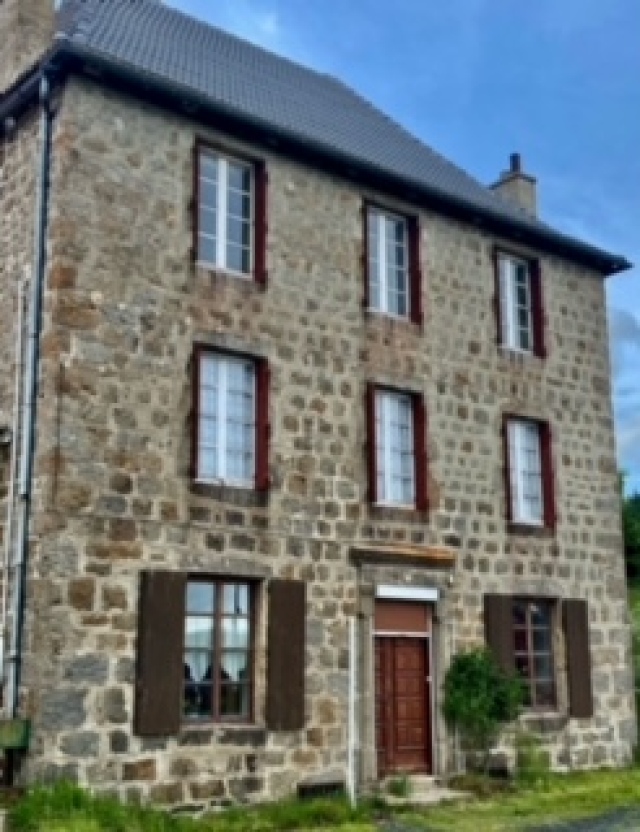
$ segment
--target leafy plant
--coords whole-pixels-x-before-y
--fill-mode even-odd
[[[408,798],[411,793],[411,783],[409,779],[406,775],[394,777],[387,784],[387,790],[390,795],[399,798]]]
[[[455,655],[445,676],[444,689],[444,716],[448,723],[458,728],[468,749],[480,755],[482,769],[486,770],[491,746],[497,738],[501,726],[517,717],[522,707],[524,691],[520,680],[502,671],[489,651],[485,649],[477,649]]]
[[[543,787],[549,784],[550,778],[550,761],[548,751],[542,747],[541,741],[535,734],[525,731],[518,731],[515,737],[516,761],[516,767],[518,782],[526,787]]]

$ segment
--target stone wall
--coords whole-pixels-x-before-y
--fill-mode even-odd
[[[371,192],[268,153],[269,187],[268,287],[194,267],[191,262],[192,147],[196,133],[227,142],[241,154],[245,146],[172,116],[73,80],[65,93],[55,132],[37,468],[38,484],[30,583],[23,699],[34,718],[33,752],[24,765],[24,778],[70,776],[122,795],[193,807],[286,794],[303,776],[345,770],[348,619],[359,611],[363,588],[390,579],[444,587],[449,571],[382,566],[359,572],[348,557],[353,543],[410,544],[447,548],[457,554],[452,583],[441,606],[440,669],[454,650],[483,641],[482,592],[530,592],[587,598],[590,610],[596,710],[594,719],[553,724],[545,734],[555,764],[614,764],[629,760],[635,732],[611,407],[604,288],[600,277],[553,257],[543,257],[549,358],[514,358],[495,347],[493,237],[426,211],[421,211],[425,327],[370,315],[362,309],[361,200]],[[131,735],[139,572],[144,567],[308,581],[306,729],[286,734],[264,729],[264,613],[258,621],[256,726],[185,729],[178,738],[147,741]],[[194,486],[189,478],[190,359],[195,340],[267,356],[272,367],[270,489],[267,500],[248,492]],[[430,514],[370,507],[366,501],[364,390],[368,379],[424,391],[429,413]],[[548,419],[553,425],[559,517],[556,535],[513,536],[505,532],[500,414],[507,410]],[[450,741],[439,726],[439,760],[451,766]],[[371,626],[361,617],[361,635]]]
[[[54,9],[54,0],[4,0],[0,5],[0,39],[3,43],[2,60],[0,67],[0,94],[11,86],[16,79],[28,70],[42,54],[51,41],[53,33]]]

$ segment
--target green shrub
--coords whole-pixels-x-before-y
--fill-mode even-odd
[[[522,706],[524,692],[520,679],[506,674],[499,668],[490,652],[485,649],[477,649],[455,655],[445,676],[443,714],[449,724],[458,728],[467,749],[480,756],[482,770],[486,770],[490,748],[497,738],[501,725],[517,718]]]
[[[535,734],[525,731],[518,731],[515,737],[516,763],[516,772],[519,783],[526,786],[545,787],[549,785],[551,768],[549,754],[547,750],[543,748],[540,740]]]
[[[411,783],[407,775],[395,777],[388,781],[387,786],[387,792],[391,795],[398,798],[408,798],[411,793]]]

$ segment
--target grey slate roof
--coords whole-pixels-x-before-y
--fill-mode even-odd
[[[432,195],[460,203],[486,217],[493,218],[557,243],[579,248],[586,254],[615,258],[584,243],[572,239],[531,218],[439,155],[337,79],[308,69],[190,17],[155,0],[66,0],[58,16],[58,45],[89,58],[94,57],[153,82],[170,85],[185,96],[191,94],[241,118],[263,123],[276,132],[388,176],[392,176]]]

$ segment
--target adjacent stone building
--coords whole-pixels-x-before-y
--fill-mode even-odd
[[[630,761],[636,734],[612,415],[604,278],[629,266],[625,260],[550,229],[535,217],[535,184],[516,156],[493,189],[484,187],[413,138],[343,85],[206,26],[152,0],[65,0],[55,14],[49,0],[6,0],[1,6],[0,143],[0,423],[13,439],[0,446],[0,534],[9,556],[4,675],[4,718],[27,717],[33,728],[29,750],[8,752],[13,778],[20,783],[65,776],[123,796],[198,809],[226,802],[274,798],[319,781],[355,781],[360,788],[394,772],[447,773],[459,765],[456,743],[440,716],[441,682],[453,653],[487,642],[503,665],[523,675],[530,700],[522,722],[539,732],[557,768],[621,765]]]

